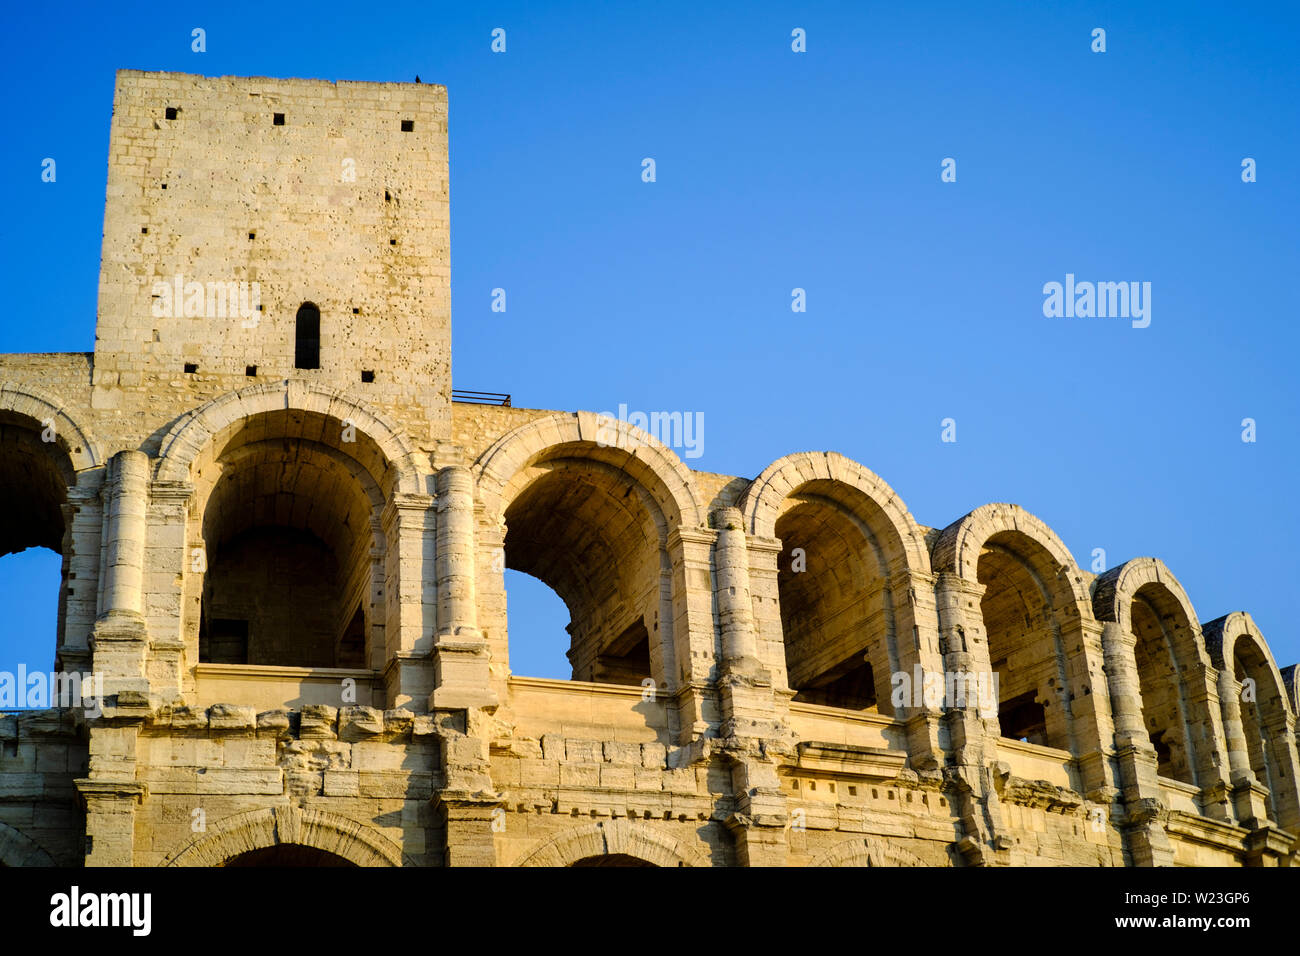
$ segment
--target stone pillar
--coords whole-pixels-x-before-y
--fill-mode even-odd
[[[490,736],[490,718],[481,711],[471,709],[452,712],[436,712],[432,715],[437,731],[444,787],[434,793],[431,803],[444,828],[446,845],[445,866],[496,866],[495,835],[504,825],[504,795],[496,791],[492,780],[487,740]]]
[[[121,451],[109,462],[107,480],[104,488],[105,523],[100,613],[92,630],[90,641],[95,673],[103,675],[105,695],[109,702],[107,710],[147,708],[149,687],[146,666],[148,636],[143,612],[143,574],[147,524],[149,459],[143,452]]]
[[[1241,712],[1241,685],[1226,667],[1218,672],[1217,686],[1229,761],[1229,784],[1235,818],[1239,824],[1251,830],[1269,826],[1266,781],[1258,781],[1251,765]]]
[[[757,658],[757,645],[749,576],[749,564],[741,514],[737,508],[721,508],[713,514],[717,534],[714,552],[715,594],[722,640],[724,672],[757,673],[761,667]]]
[[[472,474],[466,466],[452,465],[441,469],[437,475],[436,519],[437,523],[435,561],[437,597],[437,637],[434,645],[435,687],[428,703],[430,709],[447,709],[463,707],[495,707],[497,700],[490,683],[488,646],[477,624],[475,521]]]
[[[735,842],[738,861],[747,866],[784,866],[788,857],[786,794],[781,790],[777,759],[782,755],[791,756],[787,731],[776,717],[771,676],[759,660],[749,572],[749,558],[741,513],[735,508],[719,508],[710,517],[716,532],[713,558],[714,592],[722,643],[722,660],[718,680],[722,721],[719,732],[730,767],[737,812],[726,822]]]
[[[890,590],[894,611],[898,668],[909,679],[908,688],[922,692],[926,673],[934,673],[942,677],[943,662],[939,652],[939,629],[935,595],[936,578],[931,574],[900,567],[890,571]],[[943,708],[926,702],[923,693],[906,701],[903,707],[893,707],[892,674],[886,684],[890,689],[891,706],[897,719],[904,721],[907,733],[910,768],[928,779],[940,779],[944,755],[940,739],[940,728],[943,718]]]
[[[106,488],[108,532],[106,542],[106,560],[103,588],[103,609],[106,614],[130,614],[142,619],[144,550],[145,546],[149,461],[147,455],[138,451],[121,451],[110,461],[108,484]]]
[[[68,491],[68,501],[64,508],[66,530],[63,549],[65,578],[63,583],[59,640],[56,669],[64,671],[85,671],[91,668],[90,637],[99,611],[97,586],[102,539],[104,531],[102,492],[102,469],[79,475],[77,485]]]
[[[997,852],[1010,848],[1008,838],[998,833],[1001,828],[1000,808],[993,777],[997,760],[996,741],[1000,728],[995,715],[990,719],[980,716],[978,701],[967,700],[964,707],[951,706],[952,702],[945,702],[945,718],[952,760],[950,769],[964,834],[958,842],[958,849],[970,865],[990,865],[997,861]],[[950,572],[941,572],[936,579],[936,607],[939,630],[939,649],[943,660],[945,689],[949,673],[958,681],[965,674],[991,671],[979,607],[985,588]]]
[[[1140,682],[1135,656],[1136,638],[1116,622],[1103,622],[1102,647],[1112,712],[1119,785],[1124,805],[1124,830],[1128,852],[1133,864],[1139,866],[1167,866],[1173,864],[1173,849],[1162,824],[1167,815],[1157,775],[1156,753],[1143,723]]]
[[[716,727],[718,719],[717,687],[714,683],[716,658],[711,571],[711,557],[716,535],[705,529],[678,527],[668,533],[667,548],[671,563],[672,639],[673,653],[665,663],[664,685],[658,698],[676,710],[669,713],[671,731],[675,744],[687,746]]]
[[[90,728],[88,777],[74,781],[86,807],[86,833],[85,866],[128,867],[133,865],[134,849],[134,815],[136,806],[143,801],[145,787],[136,781],[136,748],[139,725],[108,725],[100,723]]]
[[[384,509],[381,520],[386,544],[385,577],[385,643],[387,702],[388,708],[423,709],[433,687],[432,658],[436,609],[433,578],[434,538],[432,531],[432,499],[428,494],[395,493]]]

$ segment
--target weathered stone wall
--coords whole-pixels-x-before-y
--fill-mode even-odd
[[[57,642],[28,666],[93,671],[104,678],[103,712],[76,707],[0,717],[0,862],[154,866],[292,862],[294,851],[353,865],[1283,865],[1294,861],[1300,825],[1294,672],[1277,668],[1263,636],[1244,612],[1202,624],[1174,575],[1158,559],[1138,558],[1098,576],[1082,571],[1053,531],[1018,505],[988,504],[938,530],[918,523],[892,488],[864,466],[834,453],[792,453],[752,479],[690,471],[672,450],[627,425],[580,413],[449,403],[445,90],[439,87],[122,73],[114,117],[97,353],[0,357],[0,490],[17,516],[0,527],[4,551],[53,546],[64,556]],[[569,606],[573,681],[540,680],[511,670],[508,567],[548,582]],[[265,308],[256,324],[154,315],[152,281],[177,272],[197,280],[258,280]],[[305,300],[321,307],[321,368],[295,369],[294,313]],[[250,650],[243,663],[215,654],[202,638],[217,620],[249,622]]]

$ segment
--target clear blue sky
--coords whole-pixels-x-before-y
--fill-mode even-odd
[[[445,83],[450,93],[454,374],[457,387],[510,392],[522,407],[703,411],[706,453],[691,466],[750,477],[791,451],[835,449],[862,462],[894,486],[921,523],[941,528],[986,501],[1016,501],[1052,525],[1085,568],[1099,546],[1113,565],[1140,554],[1161,557],[1185,585],[1203,621],[1240,608],[1254,614],[1282,666],[1300,658],[1292,551],[1299,530],[1295,289],[1299,261],[1297,7],[1289,4],[777,4],[754,1],[730,4],[402,4],[22,5],[9,9],[1,42],[7,141],[0,163],[8,187],[1,252],[11,290],[0,352],[92,350],[113,74],[118,67],[203,73]],[[1142,330],[1121,319],[1044,318],[1042,285],[1070,273],[1082,280],[1151,282],[1152,322]],[[0,562],[4,616],[0,668],[37,632],[40,663],[49,661],[57,571],[33,586],[31,560]],[[562,614],[535,596],[512,606],[514,670],[562,677]],[[58,183],[40,182],[41,159],[57,158]],[[790,312],[792,288],[807,289],[807,313]],[[1258,183],[1241,182],[1242,158],[1258,161]],[[490,311],[492,288],[507,289],[508,312]],[[206,29],[207,53],[191,53],[191,28]],[[505,55],[488,49],[494,27],[508,31]],[[939,181],[944,157],[957,159],[957,183]],[[940,421],[956,419],[957,442],[940,442]],[[793,28],[807,30],[807,53],[790,51]],[[642,158],[656,159],[657,182],[641,182]],[[1107,30],[1105,54],[1090,51],[1093,28]],[[1257,420],[1257,443],[1240,440],[1245,417]]]

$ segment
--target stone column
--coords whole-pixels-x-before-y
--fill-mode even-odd
[[[737,508],[721,508],[713,514],[717,533],[714,555],[715,591],[722,641],[724,672],[757,673],[760,667],[757,657],[757,645],[749,576],[749,564],[741,514]]]
[[[476,707],[494,707],[498,702],[491,688],[489,669],[490,654],[487,643],[477,625],[475,522],[472,475],[466,466],[452,465],[441,469],[437,474],[435,571],[437,594],[437,637],[434,644],[435,686],[428,703],[430,710]]]
[[[108,709],[149,707],[146,668],[148,636],[143,612],[143,575],[147,524],[149,459],[143,452],[121,451],[109,461],[107,479],[104,489],[105,506],[104,557],[99,615],[92,630],[90,641],[95,673],[103,675],[105,695],[113,706]]]
[[[1143,722],[1140,683],[1135,654],[1136,638],[1118,623],[1104,622],[1102,628],[1102,649],[1112,711],[1119,784],[1125,811],[1124,830],[1129,854],[1134,864],[1140,866],[1167,866],[1173,863],[1173,849],[1162,824],[1166,816],[1162,791],[1157,778],[1156,754]]]
[[[148,498],[148,456],[138,451],[121,451],[110,461],[106,508],[108,527],[106,542],[106,560],[103,589],[103,611],[110,615],[128,614],[142,619],[143,602],[143,574]]]
[[[719,508],[710,517],[716,532],[713,558],[714,592],[722,643],[722,660],[718,681],[722,720],[719,732],[730,766],[737,811],[726,823],[734,838],[738,861],[747,866],[784,866],[788,856],[786,797],[779,784],[778,757],[789,748],[784,729],[776,718],[771,677],[759,660],[749,572],[749,558],[741,513],[735,508]]]
[[[964,835],[958,842],[958,849],[970,865],[989,865],[997,862],[997,853],[1010,848],[1009,838],[999,833],[1002,826],[1000,807],[993,776],[997,757],[996,740],[999,733],[997,717],[985,718],[979,712],[978,701],[967,700],[964,707],[951,706],[956,702],[945,701],[945,720],[948,730],[953,764],[951,769]],[[991,671],[979,608],[985,587],[950,572],[940,572],[936,581],[936,607],[939,630],[939,648],[944,667],[943,684],[946,690],[948,674],[954,675],[954,681],[965,679],[960,675]]]
[[[1226,667],[1218,673],[1217,687],[1229,760],[1229,783],[1234,813],[1239,824],[1251,830],[1269,826],[1266,781],[1258,780],[1251,765],[1241,712],[1241,685]]]

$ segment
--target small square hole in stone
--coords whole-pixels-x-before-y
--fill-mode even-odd
[[[249,232],[248,235],[248,239],[253,241],[256,237],[256,233],[254,232]]]
[[[273,113],[273,124],[277,126],[281,126],[285,125],[285,113]]]
[[[361,381],[364,383],[374,383],[374,370],[363,370],[361,373]]]
[[[141,232],[143,234],[148,234],[148,228],[146,227],[142,227]]]
[[[406,132],[413,132],[414,126],[413,120],[401,120],[401,131]]]
[[[352,309],[353,314],[360,314],[360,310],[357,306]]]
[[[162,183],[161,185],[161,189],[165,190],[169,187],[167,183]]]
[[[395,239],[390,239],[390,245],[394,246],[397,244],[397,240],[394,238]]]
[[[167,107],[165,110],[165,118],[168,120],[176,120],[179,112],[178,108],[172,107]]]
[[[247,365],[245,372],[246,376],[253,377],[257,375],[257,365]]]
[[[184,372],[188,374],[197,372],[197,363],[184,363]]]

